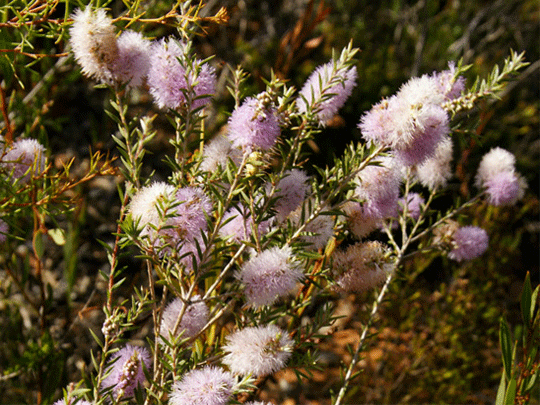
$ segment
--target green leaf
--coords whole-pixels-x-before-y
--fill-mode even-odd
[[[524,393],[526,393],[531,390],[536,386],[536,382],[537,382],[540,371],[540,369],[537,369],[536,373],[533,374],[530,379],[528,383],[525,388]]]
[[[512,343],[509,328],[505,319],[501,319],[500,324],[500,341],[502,354],[502,358],[506,376],[509,377],[512,375]]]
[[[532,290],[530,278],[530,274],[528,271],[525,280],[521,297],[521,308],[524,326],[528,329],[531,321],[532,313],[531,309],[534,310],[534,307],[531,308],[532,294]]]
[[[509,382],[507,392],[506,390],[505,405],[514,405],[514,401],[516,396],[517,386],[517,382],[513,377]]]
[[[497,393],[495,405],[504,405],[504,401],[506,392],[506,377],[504,371],[501,376],[500,382]]]

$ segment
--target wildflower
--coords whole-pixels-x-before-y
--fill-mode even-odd
[[[489,241],[487,233],[484,229],[474,226],[465,226],[457,229],[453,235],[453,244],[454,248],[448,253],[448,257],[453,260],[460,262],[466,260],[471,260],[480,256],[487,250]]]
[[[401,178],[399,167],[394,159],[390,158],[382,158],[379,165],[370,165],[361,170],[356,181],[358,185],[355,190],[355,197],[362,202],[348,204],[343,208],[349,217],[350,227],[353,232],[357,237],[362,238],[379,226],[384,219],[397,216],[398,205],[399,189]]]
[[[173,384],[172,391],[169,397],[169,405],[226,405],[234,392],[235,380],[231,373],[217,367],[206,366],[201,369],[194,370],[184,375],[182,379]]]
[[[277,185],[277,191],[275,195],[278,199],[275,204],[276,218],[279,222],[283,222],[291,212],[298,208],[301,203],[305,199],[310,187],[308,183],[309,178],[303,170],[293,169],[286,172],[284,176]]]
[[[76,59],[82,69],[83,74],[88,77],[93,78],[105,83],[112,83],[114,76],[113,72],[115,63],[118,57],[118,47],[115,35],[115,30],[110,17],[108,17],[103,9],[99,9],[92,11],[91,7],[87,6],[84,11],[79,9],[72,15],[73,20],[73,24],[70,30],[70,42]]]
[[[337,63],[332,61],[318,67],[310,76],[300,91],[300,96],[297,100],[298,111],[305,114],[308,110],[312,110],[320,124],[323,125],[336,115],[337,111],[344,105],[347,99],[351,94],[353,89],[356,84],[357,72],[356,67],[344,67],[338,68]]]
[[[117,57],[114,63],[113,75],[116,80],[121,83],[126,83],[131,87],[136,87],[141,85],[148,72],[150,65],[150,61],[149,52],[151,48],[151,43],[143,37],[140,33],[129,30],[126,30],[120,34],[117,41],[118,53]]]
[[[151,357],[149,352],[145,348],[127,345],[112,356],[111,362],[115,361],[108,369],[109,374],[104,379],[102,383],[103,388],[107,388],[112,387],[113,396],[117,399],[133,396],[134,391],[138,386],[143,384],[146,379],[144,372],[144,366],[148,371],[151,367]]]
[[[419,182],[430,190],[435,190],[445,187],[452,174],[451,169],[451,165],[453,150],[453,145],[450,137],[444,137],[439,143],[436,148],[433,156],[428,158],[422,162],[422,164],[416,167],[415,175]]]
[[[488,180],[485,183],[486,192],[488,197],[488,202],[492,205],[496,206],[507,205],[513,205],[520,199],[523,197],[526,185],[522,177],[513,172],[502,172],[493,176]]]
[[[247,327],[232,334],[226,337],[227,341],[223,349],[226,354],[222,361],[229,367],[232,372],[242,375],[246,375],[250,374],[256,377],[265,376],[270,374],[284,367],[286,362],[290,358],[293,347],[293,342],[285,331],[274,325],[265,325],[267,326]]]
[[[239,149],[233,147],[231,142],[226,136],[217,136],[209,143],[204,148],[203,157],[200,169],[203,171],[211,172],[215,171],[220,167],[225,169],[230,158],[237,166],[240,162],[242,157]]]
[[[271,305],[277,298],[285,295],[295,288],[296,284],[303,276],[301,268],[295,262],[293,258],[291,249],[288,247],[281,248],[277,247],[273,247],[258,254],[243,265],[241,269],[235,276],[244,284],[246,298],[248,303],[256,306]]]
[[[197,109],[208,103],[209,97],[215,93],[215,70],[208,64],[196,59],[190,61],[186,55],[186,47],[171,38],[167,40],[163,39],[152,46],[150,53],[151,64],[147,80],[151,93],[155,101],[160,108],[176,109],[188,106],[192,109]]]
[[[31,139],[21,139],[16,141],[3,157],[1,163],[7,170],[11,172],[14,179],[19,179],[19,181],[24,182],[28,181],[31,176],[39,175],[44,170],[45,162],[45,155],[44,157],[45,148],[37,140]]]
[[[7,236],[9,232],[9,227],[7,223],[2,219],[0,217],[0,243],[4,243],[7,239]]]
[[[267,94],[262,92],[259,96],[246,99],[241,106],[234,110],[228,122],[228,137],[232,142],[234,147],[239,147],[246,151],[250,152],[254,149],[268,150],[273,147],[280,133],[280,128],[276,110],[272,105],[271,101],[267,100]]]
[[[465,88],[465,79],[461,76],[456,77],[455,72],[456,70],[454,62],[449,62],[449,69],[443,71],[439,73],[435,73],[431,76],[435,79],[437,88],[439,93],[443,95],[446,100],[452,100],[457,98],[461,95]]]
[[[402,214],[406,210],[408,217],[414,220],[418,219],[421,213],[422,205],[425,201],[421,195],[417,193],[411,192],[405,197],[400,198],[398,201],[399,206],[399,210]]]
[[[497,147],[492,149],[482,158],[476,177],[476,185],[481,188],[485,188],[489,203],[496,206],[513,204],[523,197],[526,186],[525,180],[515,172],[514,166],[515,164],[515,158],[513,154],[501,148]]]
[[[425,75],[419,78],[414,78],[402,86],[397,94],[376,104],[373,108],[362,116],[359,127],[365,140],[370,143],[393,149],[404,165],[417,165],[434,154],[438,144],[449,132],[449,117],[441,105],[444,99],[432,77]]]
[[[335,289],[347,292],[362,292],[384,283],[389,273],[392,271],[393,265],[387,258],[388,249],[382,243],[375,241],[368,242],[359,242],[350,246],[345,250],[335,252],[333,258],[333,269],[335,276]]]
[[[223,238],[231,238],[234,242],[248,241],[253,231],[253,227],[256,226],[258,235],[266,233],[270,226],[270,220],[263,221],[255,225],[251,214],[247,208],[240,205],[237,207],[233,207],[224,214],[223,219],[224,225],[220,228],[219,233]]]
[[[165,309],[163,313],[160,328],[160,334],[169,341],[172,336],[186,338],[190,338],[196,336],[201,331],[208,321],[209,315],[209,309],[199,295],[194,295],[188,304],[175,334],[175,327],[178,321],[181,312],[183,311],[185,304],[183,300],[179,298],[174,299]]]
[[[212,212],[212,204],[201,188],[187,187],[175,190],[174,186],[158,182],[139,190],[134,196],[130,204],[130,211],[134,221],[138,221],[142,229],[141,236],[149,236],[154,242],[158,232],[164,241],[175,247],[186,242],[193,242],[200,237],[200,233],[207,228],[206,216]]]

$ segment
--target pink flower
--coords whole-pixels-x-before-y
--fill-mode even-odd
[[[130,30],[126,30],[119,35],[117,42],[118,54],[114,64],[113,74],[115,79],[119,82],[126,83],[131,87],[137,87],[141,85],[148,72],[150,65],[150,59],[149,54],[152,44],[139,33]]]
[[[226,405],[233,395],[235,384],[235,380],[231,373],[217,367],[205,366],[203,368],[191,371],[183,376],[181,380],[174,383],[172,390],[169,396],[169,405]]]
[[[436,147],[434,155],[423,161],[421,165],[417,166],[415,174],[419,182],[424,186],[431,190],[439,189],[445,187],[452,174],[451,167],[451,163],[453,156],[453,144],[451,138],[447,136],[442,139]]]
[[[350,246],[345,250],[335,252],[333,258],[333,269],[335,277],[335,288],[341,291],[350,292],[362,292],[384,283],[388,275],[392,270],[393,266],[387,257],[388,249],[383,246],[380,242],[372,241],[368,242],[359,242]]]
[[[19,179],[20,182],[27,182],[31,176],[37,176],[43,172],[45,164],[45,148],[37,140],[31,139],[21,139],[16,141],[3,157],[0,163],[9,171],[11,171],[14,179]]]
[[[245,285],[245,293],[247,302],[255,306],[270,305],[278,298],[286,295],[296,287],[296,283],[303,277],[302,271],[293,258],[291,249],[287,247],[282,248],[276,247],[265,250],[257,255],[244,264],[236,276]]]
[[[465,89],[465,79],[461,76],[456,77],[455,74],[456,69],[454,63],[450,61],[449,65],[449,69],[443,71],[439,73],[434,73],[432,76],[435,80],[439,92],[444,95],[445,99],[452,100],[458,98],[462,93]]]
[[[81,67],[84,75],[91,78],[94,78],[104,83],[112,83],[114,78],[113,68],[118,56],[118,48],[115,34],[115,30],[110,17],[108,17],[103,9],[99,9],[92,11],[91,7],[87,6],[84,11],[78,9],[72,16],[73,20],[73,24],[70,30],[70,43],[77,61]]]
[[[486,231],[484,229],[474,226],[467,226],[458,228],[453,235],[453,241],[454,249],[448,253],[448,257],[453,260],[460,262],[466,260],[471,260],[480,256],[487,250],[489,242],[489,238]]]
[[[275,195],[278,199],[275,205],[277,222],[283,222],[291,212],[298,208],[305,198],[310,188],[310,186],[308,182],[309,178],[303,170],[293,169],[286,172],[283,178],[279,182],[277,186],[277,191]]]
[[[334,117],[338,111],[345,103],[356,83],[357,74],[356,67],[344,68],[339,69],[336,63],[332,61],[318,67],[310,76],[300,91],[300,95],[297,100],[298,110],[302,113],[312,111],[321,125],[325,125],[325,123]]]
[[[405,197],[403,197],[398,200],[400,213],[403,213],[406,208],[408,217],[414,219],[412,220],[417,220],[419,217],[422,209],[422,205],[425,201],[421,195],[417,193],[411,192]]]
[[[232,142],[234,147],[240,147],[246,151],[252,151],[253,149],[270,150],[275,144],[277,139],[280,134],[280,128],[276,110],[264,99],[265,92],[257,97],[246,99],[240,107],[236,108],[229,119],[228,128],[228,137]]]
[[[186,309],[180,322],[175,335],[176,337],[189,338],[196,336],[208,322],[209,316],[209,310],[206,304],[202,301],[200,295],[194,295]],[[170,341],[170,337],[173,333],[181,312],[185,305],[183,299],[176,298],[166,307],[162,315],[162,319],[160,327],[160,335]]]
[[[135,390],[138,386],[143,384],[146,380],[144,369],[150,370],[151,366],[151,357],[149,352],[145,348],[128,345],[114,354],[111,359],[112,365],[108,368],[107,372],[111,372],[102,380],[102,388],[112,387],[112,393],[116,399],[133,396]]]
[[[488,198],[488,202],[495,206],[510,205],[514,204],[523,197],[526,187],[526,183],[524,179],[516,173],[514,168],[515,162],[515,158],[513,154],[501,148],[495,147],[485,154],[481,161],[476,177],[476,183],[478,187],[484,188]]]
[[[227,341],[223,349],[226,354],[222,361],[229,367],[232,372],[242,375],[246,375],[250,374],[256,377],[265,376],[283,368],[290,357],[294,346],[293,342],[285,331],[274,325],[266,325],[268,326],[247,327],[232,334],[226,337]]]
[[[172,39],[162,40],[153,45],[150,54],[151,65],[148,74],[147,81],[152,95],[159,108],[177,109],[188,105],[192,109],[197,109],[209,102],[209,97],[215,93],[215,83],[216,79],[214,69],[208,64],[196,59],[192,62],[192,66],[188,66],[185,46]]]

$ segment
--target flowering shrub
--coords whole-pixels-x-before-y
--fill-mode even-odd
[[[486,79],[467,87],[464,75],[469,67],[450,62],[447,70],[410,79],[399,90],[357,117],[362,140],[351,144],[330,168],[308,167],[307,145],[329,125],[359,83],[356,59],[359,51],[350,44],[313,72],[299,91],[275,74],[268,78],[261,93],[244,96],[247,73],[240,67],[232,70],[197,56],[193,42],[200,23],[223,23],[223,12],[206,19],[198,16],[202,6],[181,2],[162,17],[141,23],[167,23],[168,18],[177,18],[177,34],[155,38],[127,29],[138,21],[136,4],[119,19],[113,19],[108,10],[90,5],[70,11],[68,50],[84,75],[106,89],[110,102],[107,112],[118,125],[112,137],[121,158],[118,166],[100,154],[93,155],[87,171],[74,180],[67,164],[55,169],[47,159],[47,148],[33,139],[13,139],[6,108],[3,150],[0,161],[6,206],[5,220],[0,220],[0,239],[16,238],[15,219],[26,206],[34,214],[33,261],[41,299],[33,308],[40,314],[51,296],[42,283],[43,241],[47,236],[60,246],[69,246],[65,233],[47,224],[70,208],[70,192],[97,177],[117,174],[121,203],[113,245],[105,245],[109,265],[100,275],[107,288],[102,310],[105,318],[100,332],[91,331],[100,349],[91,355],[92,368],[85,370],[85,378],[68,386],[58,404],[86,403],[207,404],[252,403],[270,375],[288,367],[305,376],[318,367],[316,345],[337,319],[332,314],[332,296],[376,290],[377,294],[333,400],[335,405],[345,402],[377,312],[393,280],[408,259],[420,254],[438,254],[460,263],[481,257],[489,247],[489,234],[465,215],[468,208],[519,204],[526,192],[526,181],[516,170],[514,155],[498,147],[483,157],[476,175],[477,194],[441,213],[433,207],[435,200],[451,193],[444,189],[452,177],[453,149],[459,123],[473,115],[475,104],[495,96],[509,78],[526,65],[523,55],[514,52]],[[144,158],[157,132],[154,121],[166,116],[174,133],[169,139],[173,152],[166,160],[172,174],[160,182],[143,171]],[[207,111],[222,77],[226,77],[235,104],[222,135],[207,132]],[[146,92],[159,112],[154,115],[130,114],[130,96]],[[21,283],[23,277],[6,265],[6,271],[29,301],[35,303]],[[121,260],[130,255],[138,257],[143,268],[125,269]],[[531,374],[520,386],[519,396],[527,396]],[[533,308],[531,330],[537,334],[538,317]],[[306,324],[303,317],[308,309],[316,312]],[[508,372],[510,397],[516,381]],[[130,285],[126,281],[130,271],[138,272]],[[52,390],[46,401],[60,396]],[[331,305],[316,305],[321,299]]]

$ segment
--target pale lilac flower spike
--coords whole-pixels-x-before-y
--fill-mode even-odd
[[[111,370],[110,374],[103,380],[102,384],[103,388],[113,387],[112,390],[114,398],[124,398],[133,396],[135,390],[138,386],[143,384],[146,379],[143,366],[149,371],[151,367],[151,356],[147,349],[127,344],[123,349],[113,355],[111,361],[116,360],[109,370]]]
[[[266,93],[261,93],[256,97],[246,99],[241,106],[234,110],[229,120],[228,127],[228,136],[234,147],[239,147],[249,153],[255,149],[268,150],[274,146],[280,133],[280,128],[276,110],[268,99]]]
[[[150,53],[151,64],[147,80],[151,93],[157,105],[161,108],[179,109],[187,104],[186,94],[192,92],[191,108],[196,109],[205,105],[209,101],[209,97],[215,93],[215,86],[216,78],[214,69],[208,64],[196,59],[191,67],[183,66],[187,62],[183,46],[172,38],[167,40],[163,39],[152,46]]]
[[[453,260],[460,262],[465,260],[471,260],[480,256],[487,250],[489,242],[489,238],[486,231],[484,229],[474,226],[466,226],[458,229],[453,236],[453,245],[456,247],[448,253],[448,257]]]
[[[144,38],[140,33],[129,30],[126,30],[120,34],[117,41],[118,51],[118,56],[114,64],[114,75],[117,80],[122,83],[127,83],[129,87],[136,87],[141,85],[148,72],[150,65],[150,61],[149,52],[151,48],[151,42]]]
[[[495,147],[485,154],[481,161],[476,177],[476,185],[480,188],[484,188],[490,204],[495,206],[510,205],[514,204],[523,197],[526,186],[526,182],[520,175],[515,172],[515,158],[513,154],[501,148]]]
[[[307,112],[309,106],[311,107],[320,124],[323,125],[335,116],[340,108],[344,105],[356,84],[357,71],[355,66],[348,68],[336,69],[335,62],[332,61],[318,67],[310,76],[300,91],[300,97],[298,97],[297,102],[299,112],[303,113]]]
[[[205,366],[205,367],[191,371],[184,375],[181,380],[174,383],[169,398],[169,405],[223,405],[227,404],[233,395],[236,382],[232,374],[220,368],[211,366]]]
[[[302,270],[295,262],[290,247],[281,248],[277,247],[273,247],[266,250],[255,256],[243,265],[241,269],[236,275],[245,287],[245,293],[248,304],[257,306],[270,305],[276,301],[278,297],[285,296],[295,288],[297,283],[303,276]]]
[[[8,171],[12,171],[13,178],[23,182],[29,181],[31,175],[38,175],[44,170],[45,162],[45,158],[44,154],[45,150],[44,146],[40,144],[37,140],[31,139],[20,139],[13,143],[12,148],[6,153],[2,159],[1,164],[6,167]]]
[[[182,338],[190,338],[197,335],[207,323],[209,316],[209,310],[206,304],[202,301],[199,295],[192,296],[191,302],[187,307],[181,320],[175,336],[182,336]],[[162,315],[162,319],[160,329],[160,335],[170,341],[170,337],[173,332],[179,316],[185,305],[182,299],[176,298],[167,306]]]
[[[287,332],[282,330],[275,325],[265,325],[267,326],[247,327],[228,336],[224,350],[227,355],[223,358],[223,362],[228,366],[232,372],[242,375],[246,375],[250,374],[256,377],[265,376],[270,374],[283,368],[291,355],[294,344],[292,339],[288,336]]]

